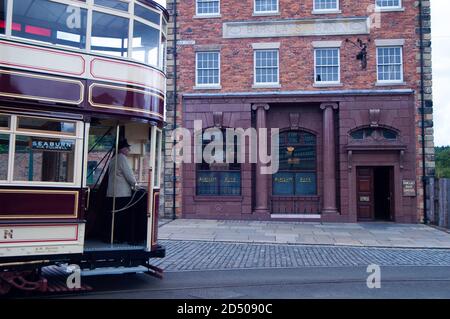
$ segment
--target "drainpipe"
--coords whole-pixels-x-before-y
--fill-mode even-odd
[[[419,12],[420,46],[420,65],[421,73],[420,78],[421,85],[420,89],[421,99],[421,120],[422,128],[421,126],[422,144],[422,160],[423,164],[422,173],[422,180],[424,196],[423,200],[424,212],[424,221],[425,225],[428,221],[427,216],[427,191],[426,187],[427,185],[426,170],[425,137],[425,104],[424,97],[425,93],[424,82],[424,45],[423,22],[423,5],[422,0],[419,0]]]
[[[174,114],[174,118],[173,129],[177,129],[177,1],[179,0],[174,0],[173,8],[174,26],[173,30],[174,34],[173,56],[174,60],[174,68],[173,72],[174,76],[174,87],[173,98]],[[173,200],[172,215],[172,219],[175,220],[176,218],[176,163],[174,160],[173,165]],[[176,141],[174,137],[173,143],[173,147],[175,147]]]

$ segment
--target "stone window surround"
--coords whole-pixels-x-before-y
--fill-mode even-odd
[[[220,18],[221,16],[221,0],[210,0],[213,1],[217,1],[218,3],[218,12],[216,13],[203,13],[205,14],[198,13],[198,0],[194,0],[195,2],[195,14],[193,18]]]
[[[385,7],[381,7],[377,5],[377,0],[375,0],[375,11],[378,12],[394,12],[398,11],[401,12],[405,11],[405,9],[403,5],[403,1],[401,0],[399,0],[399,6]]]
[[[256,11],[256,0],[253,0],[253,11],[252,16],[267,16],[276,15],[280,15],[280,5],[279,0],[275,0],[277,1],[277,10],[275,11]]]
[[[339,87],[344,86],[342,85],[340,71],[341,73],[341,68],[340,49],[342,45],[342,41],[313,41],[312,44],[314,51],[313,56],[314,54],[314,80],[313,87],[319,87],[317,88],[328,87]],[[317,82],[316,79],[316,54],[315,50],[318,49],[338,49],[339,75],[338,73],[339,78],[338,81],[334,82]]]
[[[195,86],[192,88],[195,90],[215,90],[222,89],[221,82],[221,52],[220,50],[221,46],[219,45],[199,45],[195,47]],[[197,54],[201,52],[216,52],[218,53],[218,57],[219,79],[219,83],[217,84],[198,84],[197,81],[198,81],[197,76]]]

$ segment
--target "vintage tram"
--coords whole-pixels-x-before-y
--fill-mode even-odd
[[[157,231],[161,162],[162,130],[164,123],[165,91],[165,62],[168,13],[162,3],[150,0],[0,0],[0,293],[6,293],[13,287],[29,290],[46,290],[45,280],[40,277],[42,267],[60,264],[77,265],[83,270],[99,270],[112,268],[133,269],[140,267],[158,275],[158,269],[150,265],[149,258],[165,256],[165,249],[157,244]],[[112,210],[108,205],[111,199],[106,197],[107,180],[116,174],[109,172],[121,140],[126,140],[131,145],[127,159],[137,181],[137,187],[126,207],[117,207],[117,201],[112,197]],[[129,242],[117,242],[115,231],[117,217],[125,211],[134,236]]]

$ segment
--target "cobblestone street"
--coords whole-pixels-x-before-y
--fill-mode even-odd
[[[160,260],[156,259],[151,262],[168,272],[177,271],[214,270],[263,268],[326,267],[366,266],[370,264],[377,264],[381,266],[450,266],[450,249],[418,249],[347,247],[291,245],[281,244],[260,244],[190,241],[168,240],[160,240],[161,244],[167,248],[167,257]]]

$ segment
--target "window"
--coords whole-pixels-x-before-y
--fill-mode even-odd
[[[255,62],[255,84],[279,84],[279,63],[278,50],[255,50],[254,56]]]
[[[77,7],[45,0],[16,0],[13,4],[13,18],[12,35],[19,37],[35,40],[82,49],[86,48],[86,38],[87,10],[82,8]]]
[[[401,0],[376,0],[376,6],[380,8],[400,8],[401,6]]]
[[[0,0],[0,34],[5,34],[6,26],[6,14],[7,4],[7,0]]]
[[[13,116],[0,115],[0,181],[14,184],[51,182],[53,186],[58,186],[54,183],[80,184],[80,177],[79,166],[76,161],[77,155],[80,159],[82,149],[80,145],[82,130],[77,129],[77,122],[71,121],[12,115]]]
[[[378,140],[382,139],[391,140],[396,140],[398,137],[398,133],[395,131],[390,129],[384,128],[362,128],[364,129],[359,129],[355,131],[350,134],[351,138],[355,140],[362,140],[369,139]]]
[[[315,49],[315,83],[340,83],[340,58],[339,54],[340,50],[337,48],[327,48],[323,49]]]
[[[220,84],[220,57],[219,52],[196,52],[196,85],[201,86],[216,86]]]
[[[218,0],[196,0],[196,14],[199,15],[216,15],[220,14],[220,1]]]
[[[10,135],[8,134],[4,134],[0,132],[0,180],[7,180],[8,174],[9,154]]]
[[[147,64],[157,66],[159,61],[158,54],[158,50],[160,33],[159,30],[145,24],[135,21],[134,24],[133,37],[132,58]]]
[[[197,164],[196,185],[196,191],[197,195],[206,196],[237,196],[241,195],[241,167],[237,160],[238,141],[236,136],[234,141],[231,141],[231,145],[227,144],[225,131],[218,129],[208,129],[203,133],[202,138],[203,143],[202,148],[202,153],[205,152],[205,148],[213,141],[217,141],[218,136],[222,137],[223,145],[223,150],[216,154],[213,154],[215,161],[205,161],[204,157],[202,164]],[[225,163],[225,158],[226,150],[231,148],[230,147],[234,149],[234,159],[233,163]]]
[[[155,157],[154,178],[154,187],[158,188],[160,187],[161,163],[161,150],[162,136],[162,132],[158,129],[156,129],[155,139],[156,137],[155,146]]]
[[[279,172],[273,175],[272,180],[273,184],[273,195],[280,196],[309,196],[317,194],[317,175],[316,152],[316,136],[310,133],[302,131],[289,131],[280,133],[279,156],[280,163]]]
[[[255,13],[278,12],[278,0],[255,0]]]
[[[134,12],[135,16],[142,18],[156,24],[156,25],[160,25],[160,14],[149,9],[137,3],[135,3]]]
[[[338,6],[338,0],[314,0],[314,10],[317,11],[335,11],[339,9]]]
[[[129,19],[99,12],[93,12],[92,24],[91,47],[91,51],[101,53],[118,56],[127,57],[128,55],[128,41]]]
[[[403,82],[403,72],[402,51],[402,47],[378,47],[377,50],[377,80],[380,82]]]
[[[40,118],[22,117],[18,117],[18,128],[22,130],[26,130],[37,131],[48,133],[56,133],[56,132],[64,134],[75,135],[76,131],[76,126],[75,122],[67,122]]]
[[[54,138],[35,136],[16,135],[15,143],[14,166],[14,175],[13,180],[18,181],[58,182],[74,183],[75,140],[70,139]]]
[[[122,11],[128,12],[129,5],[127,1],[115,0],[95,0],[94,3],[96,5],[105,7],[117,10]]]

